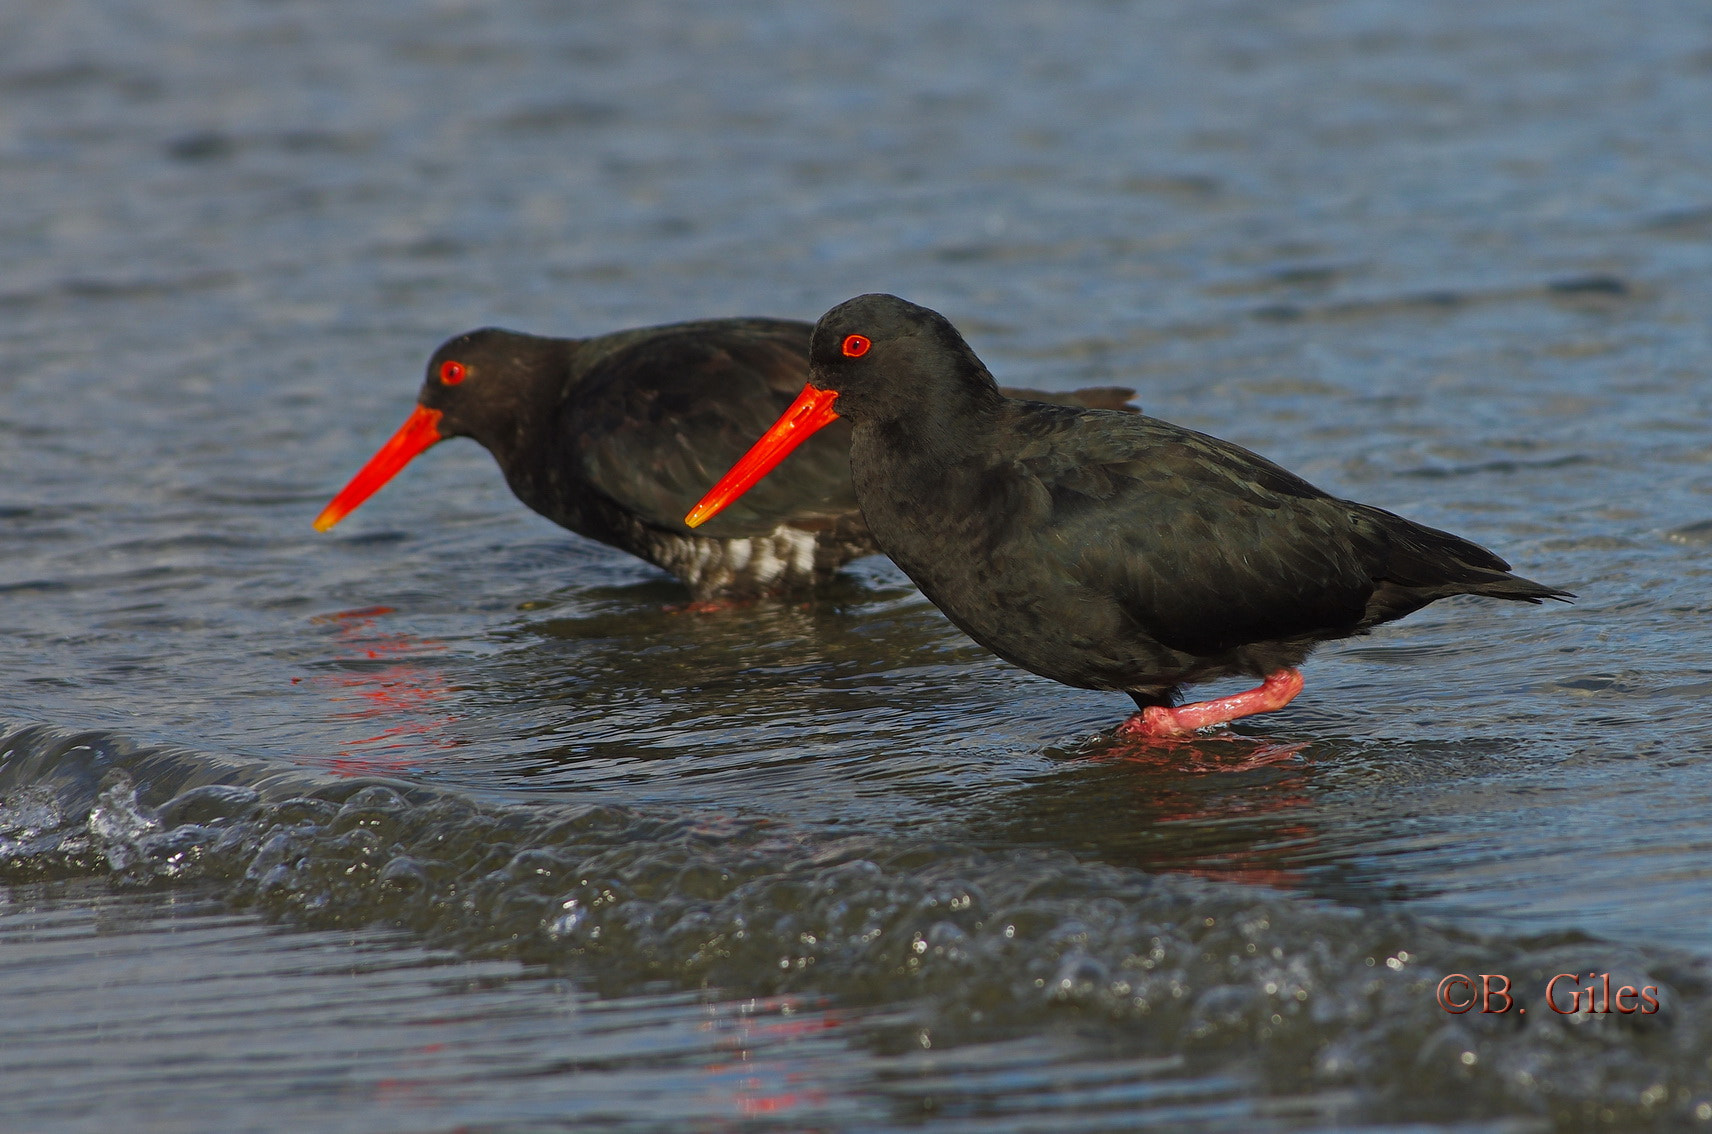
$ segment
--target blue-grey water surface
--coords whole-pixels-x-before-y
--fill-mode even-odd
[[[0,1128],[30,1130],[1547,1130],[1712,1127],[1712,660],[1706,556],[1712,543],[1712,9],[1691,0],[859,3],[67,0],[0,13],[0,673]],[[439,447],[327,537],[308,521],[409,410],[424,358],[443,337],[486,323],[557,335],[737,313],[806,318],[870,289],[941,309],[1008,384],[1130,384],[1148,412],[1252,446],[1325,487],[1473,537],[1579,601],[1546,609],[1454,600],[1314,658],[1301,699],[1224,737],[1156,749],[1113,742],[1127,699],[1064,688],[1007,666],[967,641],[884,559],[863,560],[817,596],[694,615],[672,579],[527,513],[474,444]],[[1661,990],[1658,1014],[1553,1015],[1542,993],[1554,973],[1604,973]],[[1506,973],[1528,1013],[1447,1015],[1433,994],[1448,973]]]

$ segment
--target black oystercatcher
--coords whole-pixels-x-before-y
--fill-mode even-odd
[[[790,402],[806,376],[811,324],[751,317],[704,321],[629,330],[578,341],[485,328],[450,339],[432,355],[414,413],[314,521],[317,530],[329,530],[426,448],[450,437],[470,436],[493,453],[515,495],[533,510],[571,530],[629,552],[676,574],[698,600],[750,597],[812,583],[846,562],[878,550],[861,517],[849,477],[847,428],[830,432],[795,458],[788,477],[764,486],[703,531],[694,533],[679,519],[703,487]],[[1121,408],[1134,391],[1102,387],[1059,396],[1083,405]]]
[[[717,514],[815,430],[842,416],[853,424],[850,458],[856,495],[873,538],[957,626],[1001,658],[1074,687],[1127,691],[1140,709],[1119,732],[1168,737],[1284,706],[1302,690],[1298,666],[1321,641],[1357,634],[1449,595],[1472,594],[1530,602],[1572,595],[1509,573],[1507,562],[1474,543],[1379,509],[1328,495],[1284,469],[1234,444],[1152,418],[1020,401],[1005,396],[954,327],[938,313],[888,295],[866,295],[831,309],[814,328],[808,385],[793,405],[685,519],[693,526]],[[1230,675],[1261,677],[1261,686],[1234,696],[1173,708],[1180,686]]]

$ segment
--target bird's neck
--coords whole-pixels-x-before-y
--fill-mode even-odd
[[[877,455],[886,461],[912,465],[934,465],[958,461],[993,449],[992,435],[1004,411],[1007,399],[995,388],[969,387],[914,400],[887,413],[856,420],[855,434],[865,436]]]
[[[532,507],[542,510],[552,489],[549,475],[560,466],[556,450],[561,443],[565,402],[575,396],[581,376],[586,370],[577,351],[581,344],[573,340],[542,340],[537,342],[531,356],[513,372],[502,402],[485,420],[475,438],[495,457],[514,492]]]

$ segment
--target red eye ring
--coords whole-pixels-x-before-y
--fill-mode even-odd
[[[872,343],[870,339],[860,334],[852,334],[845,337],[841,346],[842,353],[847,357],[854,358],[863,356],[870,350]]]
[[[446,360],[439,367],[439,381],[445,385],[455,385],[464,381],[467,376],[467,368],[460,362],[452,360]]]

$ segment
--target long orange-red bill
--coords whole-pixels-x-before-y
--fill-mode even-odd
[[[314,528],[325,533],[386,483],[414,457],[443,439],[437,428],[443,412],[419,405],[403,424],[323,510],[314,521]]]
[[[710,519],[747,491],[812,435],[838,417],[832,407],[838,392],[807,385],[798,397],[752,447],[707,493],[685,518],[686,525],[693,528]]]

